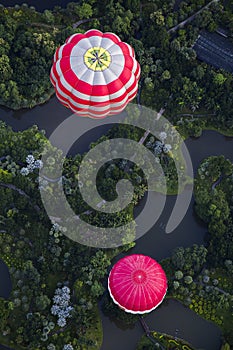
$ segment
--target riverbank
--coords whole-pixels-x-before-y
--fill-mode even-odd
[[[225,126],[219,127],[221,126],[216,126],[215,118],[217,118],[216,113],[210,113],[206,108],[201,108],[194,112],[187,108],[184,108],[183,112],[177,114],[174,122],[177,126],[184,139],[191,137],[200,137],[204,131],[215,131],[225,136],[229,137],[233,137],[233,128],[226,128]]]
[[[136,350],[143,350],[148,348],[152,348],[152,344],[154,344],[156,348],[156,344],[161,344],[162,347],[163,345],[163,349],[169,349],[174,346],[176,350],[195,350],[195,348],[190,344],[182,339],[177,338],[167,334],[154,331],[150,331],[150,337],[148,337],[144,335],[141,339],[138,345]],[[159,345],[158,348],[160,348]]]
[[[213,125],[207,125],[209,126],[205,126],[207,127],[203,129],[203,131],[207,131],[212,130],[210,131],[215,131],[227,137],[233,137],[233,128],[232,130],[228,129],[223,129],[217,128]]]
[[[27,104],[23,103],[14,107],[11,103],[6,103],[2,104],[2,107],[7,108],[14,111],[19,111],[23,110],[32,109],[35,107],[40,106],[44,104],[50,100],[55,94],[53,87],[51,90],[46,93],[44,97],[43,96],[41,97],[37,100],[36,101],[34,100],[29,101]]]

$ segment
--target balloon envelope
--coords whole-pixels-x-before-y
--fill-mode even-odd
[[[50,75],[50,79],[55,88],[56,94],[61,103],[70,108],[74,112],[81,116],[86,116],[94,118],[102,118],[114,114],[120,113],[132,99],[136,96],[140,74],[140,67],[135,58],[134,51],[131,46],[124,42],[122,42],[118,36],[112,33],[103,33],[98,30],[92,29],[83,34],[79,33],[71,36],[66,40],[65,44],[58,48],[54,56],[54,60]]]
[[[157,307],[163,300],[166,294],[167,288],[167,279],[164,271],[160,265],[153,259],[151,257],[139,254],[134,254],[121,259],[113,266],[108,279],[108,289],[113,300],[116,304],[127,312],[135,314],[142,314],[150,312]]]

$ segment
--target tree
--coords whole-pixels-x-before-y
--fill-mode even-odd
[[[185,263],[184,253],[184,249],[183,247],[179,247],[175,249],[172,255],[172,263],[173,263],[175,267],[180,268],[182,269]]]
[[[174,49],[174,50],[179,52],[181,50],[181,46],[180,42],[178,38],[176,38],[170,43],[172,44],[170,44],[172,49]]]
[[[124,6],[125,8],[130,10],[134,12],[135,14],[135,12],[140,10],[140,0],[125,0],[124,2]]]
[[[168,15],[167,17],[166,15],[166,25],[169,29],[170,28],[173,26],[173,16],[172,15]]]
[[[53,24],[55,20],[55,18],[52,12],[51,11],[46,9],[43,14],[44,15],[42,15],[45,21],[49,24]]]
[[[42,294],[36,297],[36,306],[40,311],[44,310],[49,306],[51,302],[47,295]]]
[[[111,24],[113,32],[114,32],[124,35],[129,35],[131,31],[131,22],[133,18],[133,15],[131,11],[130,10],[126,10],[122,15],[117,15],[113,20],[112,24]]]
[[[179,280],[183,278],[183,272],[179,270],[175,272],[175,278]]]
[[[171,75],[169,71],[167,70],[165,70],[162,74],[161,78],[163,79],[161,80],[169,80],[171,77]]]
[[[191,284],[193,281],[192,277],[188,275],[189,276],[185,276],[184,278],[184,282],[187,284]]]
[[[0,38],[0,56],[4,55],[8,55],[10,48],[10,46],[8,42],[7,42],[2,38]]]
[[[13,71],[10,65],[10,60],[8,56],[4,54],[0,58],[0,81],[5,82],[7,81],[11,78]]]
[[[192,73],[193,77],[199,81],[203,78],[205,74],[205,70],[203,66],[199,65],[193,69]]]
[[[51,343],[47,346],[47,350],[56,350],[56,346],[52,343]]]
[[[66,320],[71,317],[71,312],[72,312],[74,308],[70,305],[70,289],[65,286],[61,288],[57,288],[55,291],[55,294],[53,298],[53,306],[51,307],[51,311],[52,315],[54,315],[58,316],[57,324],[60,328],[65,326],[67,321]]]
[[[93,13],[92,6],[89,4],[84,2],[81,6],[77,4],[77,5],[75,4],[74,12],[78,17],[80,19],[87,19],[91,17],[92,17]]]
[[[148,91],[153,91],[154,89],[154,85],[151,78],[147,77],[147,79],[146,77],[144,81],[145,87]]]
[[[9,316],[10,312],[10,308],[8,306],[8,302],[4,300],[1,297],[0,300],[0,331],[2,332],[4,329],[7,323],[7,320]]]
[[[101,283],[99,283],[96,279],[91,286],[91,295],[93,298],[93,299],[97,298],[103,294],[104,290],[104,289]]]
[[[172,262],[176,268],[182,269],[184,271],[188,273],[192,273],[192,270],[196,272],[200,271],[200,270],[206,261],[207,254],[207,250],[203,245],[199,246],[195,244],[192,247],[188,248],[179,247],[175,249],[172,255]],[[181,275],[180,273],[181,271],[180,270],[179,275]]]
[[[63,350],[74,350],[73,346],[70,344],[66,344],[65,346],[64,344]]]
[[[156,23],[156,25],[161,26],[163,26],[165,22],[165,19],[163,15],[161,10],[157,10],[159,11],[156,11],[150,14],[150,19]]]
[[[10,80],[6,86],[8,93],[8,98],[7,102],[11,103],[13,107],[16,106],[16,107],[20,104],[21,98],[17,84],[15,81]]]
[[[98,250],[95,255],[93,255],[88,266],[87,266],[82,269],[85,273],[86,279],[92,279],[93,277],[99,279],[99,278],[103,278],[106,273],[106,270],[107,268],[111,263],[106,253],[101,250]]]
[[[218,86],[219,86],[223,85],[227,78],[221,73],[216,73],[218,74],[214,74],[213,79],[213,83]]]

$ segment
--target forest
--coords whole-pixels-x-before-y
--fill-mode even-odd
[[[104,292],[103,279],[106,275],[110,260],[118,251],[110,250],[92,249],[83,245],[75,244],[64,235],[66,228],[57,224],[51,224],[41,203],[38,180],[38,171],[43,165],[40,159],[42,149],[47,140],[43,134],[35,126],[23,132],[15,133],[1,122],[1,154],[8,154],[1,158],[0,186],[1,198],[1,236],[0,255],[9,267],[13,285],[13,291],[9,300],[0,299],[1,305],[1,342],[6,344],[6,337],[10,339],[8,345],[17,344],[17,349],[34,349],[38,347],[45,349],[55,349],[55,344],[64,350],[83,349],[88,345],[90,349],[99,346],[102,340],[102,333],[96,301],[99,296]],[[75,159],[69,165],[70,170],[75,166]],[[45,179],[43,186],[45,191],[48,184]],[[52,159],[48,158],[48,162],[52,163]],[[68,173],[63,177],[68,179]],[[69,184],[67,188],[72,189]]]
[[[7,345],[18,344],[20,350],[24,348],[34,349],[39,346],[43,349],[53,349],[52,345],[61,346],[64,342],[76,349],[84,349],[86,345],[91,349],[101,345],[102,332],[97,309],[97,300],[105,291],[106,277],[113,257],[122,251],[127,251],[135,245],[135,225],[121,236],[123,246],[119,248],[102,250],[75,243],[67,237],[66,231],[72,229],[65,224],[51,223],[43,206],[40,195],[41,191],[48,193],[52,207],[56,197],[53,180],[38,173],[45,163],[53,175],[58,161],[62,158],[62,151],[53,148],[41,130],[36,125],[22,132],[15,132],[1,121],[0,126],[1,143],[0,148],[0,191],[1,195],[0,214],[0,257],[8,266],[12,280],[13,290],[9,300],[0,299],[1,307],[1,329],[3,336],[12,340]],[[85,155],[76,154],[75,157],[68,156],[65,160],[62,178],[58,180],[63,187],[69,203],[76,214],[84,215],[86,221],[101,227],[113,227],[122,225],[133,219],[133,210],[147,190],[146,178],[140,169],[132,162],[119,159],[105,164],[96,180],[100,193],[105,200],[113,200],[116,195],[115,189],[117,181],[122,178],[130,179],[134,187],[133,201],[126,209],[116,214],[109,215],[94,211],[84,214],[90,209],[84,201],[80,193],[77,176],[81,162]],[[168,151],[164,145],[171,130],[164,132],[164,144],[160,143],[158,152],[156,148],[156,155],[164,165],[170,190],[173,194],[177,189],[177,177],[173,176],[174,164],[171,155],[175,150]],[[91,144],[91,148],[104,140],[121,137],[140,140],[142,130],[131,127],[120,126],[113,128],[96,142]],[[150,141],[146,146],[153,151],[156,141],[150,137]],[[121,316],[125,321],[124,313],[120,311]],[[0,337],[1,341],[6,344],[5,340]],[[49,149],[53,150],[53,158]]]
[[[53,192],[53,183],[48,179],[39,179],[38,173],[43,165],[41,158],[45,145],[51,147],[44,134],[35,126],[22,132],[15,132],[1,121],[0,133],[2,142],[0,148],[1,159],[0,188],[1,196],[0,219],[0,256],[9,268],[13,285],[13,290],[8,300],[0,299],[1,307],[1,331],[4,337],[0,339],[5,344],[12,345],[18,343],[18,349],[41,347],[43,349],[54,349],[59,346],[67,350],[99,347],[102,341],[102,331],[96,302],[104,293],[103,310],[106,314],[128,324],[137,322],[137,316],[127,314],[120,310],[105,293],[106,279],[113,257],[123,251],[128,252],[136,243],[129,243],[118,249],[95,249],[73,242],[65,236],[67,227],[61,224],[51,224],[41,202],[40,191]],[[232,282],[233,263],[232,258],[233,243],[232,236],[232,209],[233,167],[230,161],[221,156],[206,158],[200,165],[195,180],[195,209],[198,215],[208,226],[209,236],[205,246],[194,245],[189,248],[177,247],[170,258],[160,261],[168,277],[169,287],[166,299],[175,298],[206,319],[216,323],[223,331],[225,345],[233,342],[231,330]],[[96,225],[113,225],[126,222],[133,214],[133,209],[146,191],[143,175],[133,164],[129,164],[128,173],[124,173],[121,160],[108,164],[101,170],[100,193],[108,200],[114,197],[116,181],[125,176],[132,180],[135,190],[134,200],[130,207],[116,217],[101,215],[93,212],[88,219]],[[64,191],[70,204],[77,214],[87,209],[78,190],[76,175],[83,156],[78,154],[66,159],[62,179]],[[137,139],[141,137],[139,130],[117,130],[112,128],[107,137],[125,136]],[[57,158],[48,157],[46,161],[52,170],[62,153],[57,149]],[[132,241],[135,233],[134,229],[127,234]],[[128,236],[122,236],[123,243]],[[165,343],[170,339],[164,338]],[[98,142],[104,141],[102,137]]]
[[[64,10],[58,6],[40,13],[26,4],[9,8],[0,7],[0,104],[11,109],[31,108],[48,100],[54,93],[49,77],[54,51],[71,34],[84,32],[91,28],[114,32],[134,47],[142,72],[139,89],[139,98],[142,105],[158,110],[165,108],[167,117],[185,139],[190,136],[199,137],[204,129],[218,130],[227,135],[233,135],[232,109],[233,105],[233,77],[231,73],[217,68],[199,60],[193,47],[201,31],[212,33],[223,27],[232,43],[233,27],[232,1],[210,1],[201,0],[176,2],[165,0],[141,1],[137,0],[107,1],[88,0],[69,4]],[[55,223],[51,224],[41,202],[40,190],[53,195],[53,183],[45,178],[39,178],[39,171],[43,166],[41,159],[45,147],[52,147],[43,132],[35,126],[22,132],[15,132],[1,121],[0,126],[1,143],[0,148],[0,257],[9,267],[13,288],[10,298],[6,300],[0,298],[0,342],[16,349],[71,350],[98,349],[102,342],[102,328],[96,303],[104,294],[103,311],[108,314],[128,324],[136,323],[137,319],[117,308],[105,293],[107,276],[113,258],[121,252],[128,252],[136,243],[128,243],[117,249],[95,249],[70,241],[65,234],[67,228]],[[233,164],[222,156],[213,156],[203,160],[198,169],[194,184],[195,210],[198,216],[208,227],[208,236],[205,245],[186,248],[178,247],[169,258],[160,261],[168,276],[169,286],[167,298],[176,299],[206,319],[218,325],[223,331],[222,349],[228,350],[233,346],[231,309],[233,305],[232,295],[233,251],[232,193],[233,185]],[[115,225],[126,222],[133,217],[133,210],[147,191],[147,182],[142,172],[134,164],[120,159],[105,165],[101,170],[98,181],[100,195],[107,200],[111,200],[116,196],[115,185],[120,178],[130,179],[135,187],[133,202],[123,211],[116,215],[105,215],[92,211],[87,220],[98,225]],[[184,174],[177,139],[177,150],[169,148],[169,137],[175,137],[169,127],[163,131],[164,142],[160,143],[150,134],[145,145],[157,158],[163,167],[168,184],[168,194],[177,194],[177,175],[174,164],[174,154],[181,163],[180,176]],[[60,181],[70,205],[80,215],[89,209],[78,190],[77,172],[84,155],[65,158],[63,177]],[[130,138],[138,142],[143,131],[136,128],[114,127],[96,143],[116,137]],[[48,157],[46,161],[52,172],[56,163],[63,155],[57,149],[54,157]],[[122,238],[122,243],[132,241],[135,236],[135,227]],[[137,349],[149,349],[148,340],[143,338]],[[171,339],[164,336],[164,344],[172,344]],[[192,346],[183,342],[179,348]],[[153,337],[157,339],[161,336],[154,331]],[[179,24],[191,17],[184,26]],[[191,179],[185,178],[184,185]]]
[[[90,0],[77,3],[71,3],[64,9],[56,6],[53,11],[49,10],[40,13],[25,4],[21,6],[17,5],[13,8],[0,7],[0,35],[1,41],[0,64],[0,84],[1,104],[14,109],[32,107],[49,99],[53,92],[49,77],[54,52],[56,47],[62,44],[69,35],[78,32],[84,32],[91,27],[97,28],[103,31],[110,31],[118,33],[122,41],[126,41],[133,46],[142,69],[141,82],[141,104],[158,110],[162,107],[166,107],[166,112],[172,122],[180,121],[189,124],[190,133],[198,135],[203,128],[218,128],[223,130],[227,133],[232,133],[232,120],[231,116],[232,102],[232,74],[222,69],[218,69],[198,60],[197,55],[193,47],[200,33],[204,31],[213,32],[220,28],[226,30],[230,41],[232,41],[232,1],[220,1],[208,2],[203,0],[193,1],[183,1],[178,5],[173,1],[156,1],[146,2],[137,0],[131,1],[100,1]],[[192,20],[182,26],[178,24],[193,16]]]

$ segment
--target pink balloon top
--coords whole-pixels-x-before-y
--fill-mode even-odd
[[[153,259],[151,257],[139,254],[134,254],[121,259],[113,266],[108,279],[108,289],[113,300],[116,304],[127,312],[135,314],[142,314],[150,312],[158,306],[163,300],[166,294],[167,288],[167,279],[165,273],[160,264],[159,264]]]

